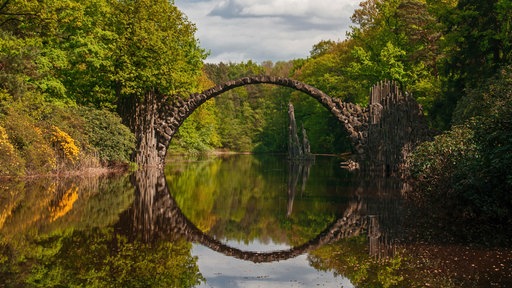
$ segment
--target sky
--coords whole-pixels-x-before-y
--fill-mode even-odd
[[[290,60],[308,57],[313,45],[323,40],[339,41],[344,39],[351,23],[350,18],[361,0],[174,0],[175,4],[197,28],[196,36],[202,47],[211,53],[205,62],[212,63],[245,62],[252,60],[258,63],[268,60],[273,62]]]
[[[354,288],[350,280],[339,275],[335,276],[333,272],[329,271],[320,271],[310,266],[307,254],[304,254],[290,259],[267,263],[255,263],[238,259],[218,253],[198,244],[194,244],[192,250],[192,256],[198,256],[197,264],[202,275],[206,278],[206,283],[202,283],[198,288],[214,287],[253,288],[261,287],[274,288],[283,288],[293,287],[297,288],[320,287],[337,287]],[[264,244],[256,240],[251,243],[245,244],[234,241],[226,241],[226,245],[246,251],[269,251],[286,250],[292,247],[282,244],[268,243]]]

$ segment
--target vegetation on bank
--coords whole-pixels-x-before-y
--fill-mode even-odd
[[[29,103],[21,101],[14,101],[4,94],[4,98],[0,100],[0,152],[0,176],[29,176],[33,175],[66,173],[70,171],[118,165],[127,165],[130,160],[130,155],[134,147],[133,135],[126,126],[122,125],[119,116],[107,110],[102,110],[74,105],[67,105],[35,100]]]
[[[409,172],[414,182],[414,187],[408,197],[424,208],[445,208],[432,210],[446,217],[457,220],[478,220],[490,223],[510,225],[512,220],[512,173],[508,167],[512,167],[512,66],[503,69],[481,86],[468,91],[468,97],[458,103],[456,124],[449,130],[436,137],[434,141],[421,144],[409,160],[411,167]]]

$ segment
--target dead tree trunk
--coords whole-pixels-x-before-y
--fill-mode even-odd
[[[303,139],[302,143],[303,149],[303,153],[304,157],[308,158],[312,155],[310,149],[310,144],[307,135],[306,131],[303,124],[302,125],[302,139]]]
[[[295,117],[293,104],[289,102],[289,134],[288,153],[289,159],[294,160],[310,160],[314,158],[310,151],[310,146],[306,131],[302,124],[302,141],[300,141],[297,128]]]
[[[298,159],[302,158],[303,154],[302,146],[301,145],[298,136],[296,123],[294,111],[294,107],[292,103],[289,103],[289,108],[288,112],[289,116],[289,136],[288,149],[289,159]]]

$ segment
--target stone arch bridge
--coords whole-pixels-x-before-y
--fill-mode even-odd
[[[291,88],[304,93],[315,99],[336,117],[347,131],[355,153],[355,161],[362,161],[371,160],[373,167],[385,171],[397,171],[403,160],[416,144],[428,138],[428,129],[421,112],[419,105],[411,98],[403,95],[394,83],[387,82],[375,85],[370,94],[370,103],[366,108],[355,104],[344,102],[337,98],[331,97],[318,89],[299,81],[287,78],[268,76],[252,76],[230,81],[199,93],[191,94],[186,100],[178,97],[169,101],[160,101],[156,108],[157,118],[155,125],[156,140],[155,147],[162,166],[169,145],[174,135],[185,120],[189,116],[202,104],[208,100],[235,88],[247,85],[264,84],[272,84]]]

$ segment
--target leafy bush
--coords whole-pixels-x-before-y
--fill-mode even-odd
[[[468,95],[477,103],[465,99],[459,103],[459,116],[454,118],[464,123],[456,126],[450,130],[436,137],[433,142],[428,142],[421,144],[409,159],[410,167],[410,175],[414,181],[414,190],[407,195],[418,204],[426,206],[437,206],[458,219],[476,219],[498,223],[510,223],[512,214],[512,150],[512,71],[510,67],[501,71],[496,77],[489,79],[485,86],[469,91]],[[477,108],[481,102],[481,110]]]
[[[20,158],[16,151],[14,147],[10,142],[6,130],[0,125],[0,176],[13,175],[18,175],[23,174],[23,170],[24,164],[23,159]]]
[[[98,167],[102,165],[124,164],[130,162],[130,157],[135,145],[134,137],[127,127],[121,124],[121,119],[115,113],[105,110],[100,110],[78,106],[61,102],[48,102],[37,96],[25,94],[27,99],[15,100],[6,93],[0,93],[0,125],[2,129],[0,133],[0,175],[6,175],[41,174],[54,172],[58,169],[72,168],[77,169],[89,167]]]
[[[19,156],[23,159],[24,165],[23,169],[29,174],[46,173],[56,168],[56,160],[54,151],[51,147],[49,141],[45,138],[46,132],[44,127],[38,127],[34,120],[25,113],[24,113],[23,109],[19,109],[15,106],[6,108],[7,114],[4,118],[3,124],[9,137],[9,139]]]
[[[77,114],[84,120],[84,126],[81,132],[93,150],[98,156],[103,163],[108,163],[112,164],[119,163],[129,163],[131,155],[135,148],[135,138],[132,132],[126,126],[121,123],[121,118],[116,114],[106,110],[100,110],[84,107],[78,107],[76,110]]]
[[[436,203],[440,203],[457,202],[454,189],[459,178],[459,174],[464,166],[469,165],[469,162],[477,156],[476,146],[474,142],[474,132],[467,126],[455,126],[449,131],[435,137],[434,141],[422,143],[408,159],[410,176],[415,180],[415,189],[407,195],[409,198],[422,205],[430,205]]]

